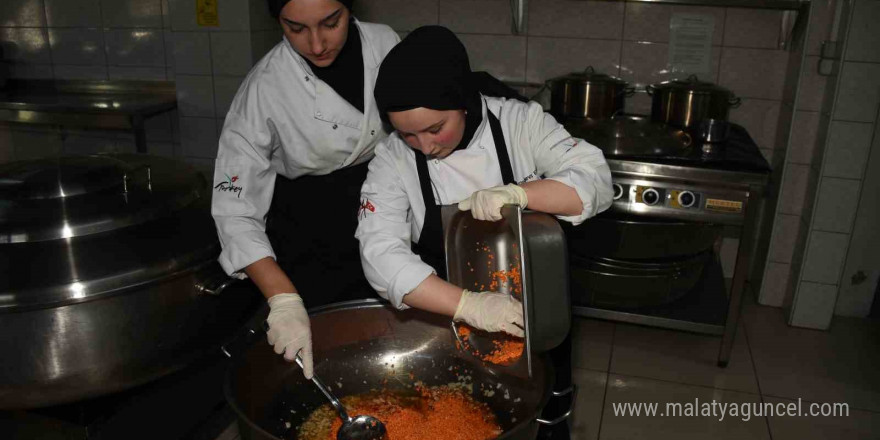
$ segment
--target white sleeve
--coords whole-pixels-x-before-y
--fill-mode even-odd
[[[408,308],[403,302],[404,297],[435,271],[411,250],[411,236],[412,226],[409,219],[410,205],[406,190],[394,160],[383,141],[377,146],[375,158],[370,162],[367,177],[361,191],[361,207],[359,211],[359,224],[355,235],[360,243],[361,260],[366,278],[379,295],[388,300],[399,309]]]
[[[530,102],[526,111],[526,121],[524,135],[528,137],[528,144],[532,150],[538,174],[566,185],[575,189],[583,205],[582,213],[575,216],[556,216],[561,220],[577,225],[589,218],[609,208],[613,200],[613,192],[610,169],[601,150],[585,141],[571,136],[562,126],[537,103]]]
[[[275,256],[265,231],[266,227],[265,219],[273,196],[276,172],[269,166],[275,139],[269,126],[258,128],[239,115],[229,112],[220,139],[212,191],[212,211],[222,248],[218,261],[228,274],[244,278],[243,268],[263,258]]]

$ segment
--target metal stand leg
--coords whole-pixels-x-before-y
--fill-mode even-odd
[[[138,116],[134,116],[132,119],[132,125],[134,132],[135,137],[136,151],[139,153],[147,153],[146,134],[145,135],[144,121],[143,117]]]
[[[729,362],[740,315],[743,295],[745,290],[745,284],[751,257],[752,242],[757,231],[756,223],[761,191],[755,188],[750,188],[749,195],[746,203],[744,223],[741,229],[740,239],[730,294],[728,310],[718,358],[718,367],[726,367]]]

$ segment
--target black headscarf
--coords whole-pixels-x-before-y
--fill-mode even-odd
[[[267,0],[270,13],[273,18],[278,19],[281,11],[286,4],[291,0]],[[355,0],[336,0],[342,3],[350,12],[352,9],[352,5]]]
[[[482,121],[482,104],[480,94],[525,100],[514,91],[485,72],[472,72],[465,47],[452,31],[442,26],[424,26],[413,31],[388,53],[380,67],[374,92],[378,108],[383,121],[388,124],[387,112],[402,111],[420,107],[436,110],[450,110],[465,109],[467,114],[464,135],[456,149],[466,148]]]

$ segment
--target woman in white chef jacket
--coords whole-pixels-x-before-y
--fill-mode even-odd
[[[489,292],[473,293],[445,281],[440,206],[457,203],[461,210],[471,210],[474,217],[484,220],[501,220],[500,207],[509,203],[556,215],[561,220],[577,224],[611,206],[613,194],[610,171],[600,149],[572,136],[537,104],[485,96],[473,82],[466,51],[452,32],[436,25],[416,29],[388,54],[380,69],[375,92],[378,108],[396,130],[378,145],[363,188],[357,233],[365,275],[377,292],[398,308],[413,307],[447,315],[481,329],[522,335],[522,306],[508,295]],[[547,406],[551,413],[568,407],[571,383],[569,339],[551,355],[557,368],[556,388],[562,395]],[[564,422],[541,434],[555,438],[568,438],[568,428]],[[559,414],[544,414],[554,418]]]
[[[380,62],[400,38],[389,26],[359,22],[351,16],[352,0],[268,0],[270,12],[279,20],[285,38],[257,63],[244,81],[232,103],[222,131],[216,163],[212,209],[222,248],[219,261],[228,274],[250,277],[268,299],[270,306],[268,340],[288,361],[301,353],[306,378],[312,377],[311,335],[306,308],[339,301],[374,295],[366,281],[361,268],[355,232],[360,189],[376,143],[386,136],[372,93]]]

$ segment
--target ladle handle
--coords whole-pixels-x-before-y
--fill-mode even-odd
[[[337,399],[329,389],[318,377],[319,376],[313,374],[312,381],[317,387],[328,399],[339,414],[341,418],[344,422],[349,422],[351,419],[341,402]],[[298,353],[294,361],[303,369],[303,361]]]

